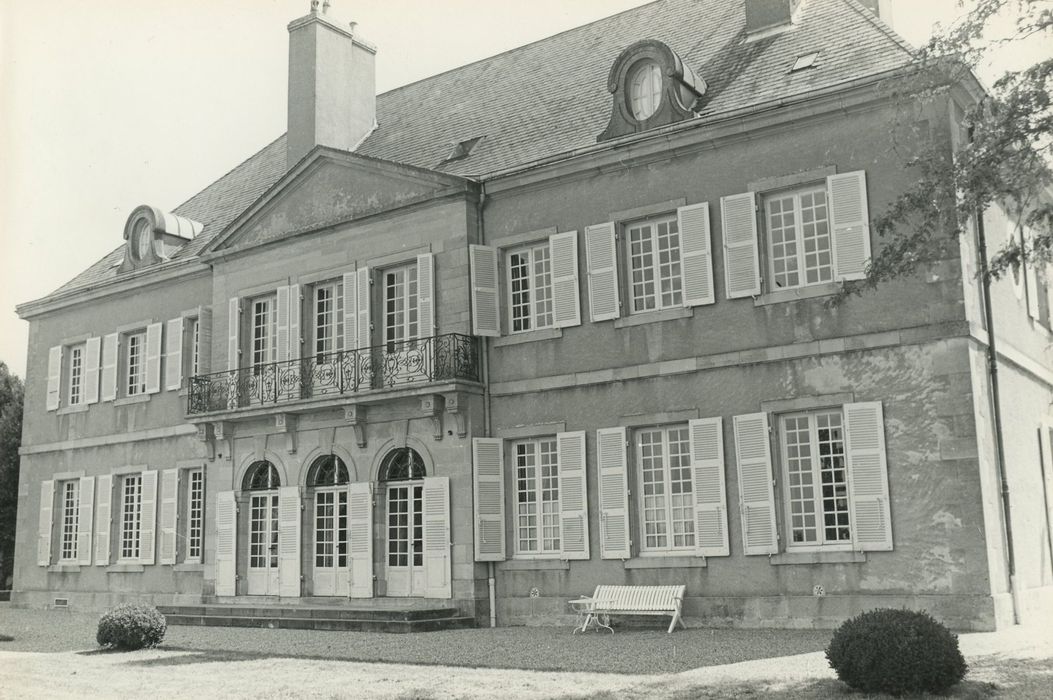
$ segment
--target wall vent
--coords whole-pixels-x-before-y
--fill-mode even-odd
[[[65,608],[69,606],[69,602],[67,598],[55,598],[53,604],[54,607],[60,607]]]

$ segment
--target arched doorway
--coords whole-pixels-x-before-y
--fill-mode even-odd
[[[385,555],[387,595],[395,597],[425,596],[424,527],[424,481],[426,471],[423,459],[417,451],[409,447],[395,448],[385,456],[380,469],[380,477],[385,489],[387,543]]]
[[[313,553],[313,593],[317,596],[348,596],[350,586],[348,564],[348,536],[349,532],[348,493],[349,474],[345,464],[337,455],[321,455],[313,461],[308,473],[307,487],[312,490],[314,546]]]
[[[249,535],[247,581],[247,595],[279,595],[279,498],[280,478],[274,465],[267,460],[260,460],[251,464],[244,477],[242,489],[249,493]]]

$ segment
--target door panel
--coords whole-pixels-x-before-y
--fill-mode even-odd
[[[423,540],[423,487],[419,483],[403,482],[388,486],[387,499],[387,531],[388,535],[386,576],[388,596],[422,596],[424,591]]]
[[[313,579],[315,595],[348,597],[349,593],[348,548],[348,493],[346,489],[335,490],[320,491],[315,494],[314,513],[314,525],[315,541]]]
[[[267,492],[252,495],[250,499],[249,528],[249,557],[247,583],[249,595],[279,595],[278,523],[279,511],[279,501],[277,492]]]

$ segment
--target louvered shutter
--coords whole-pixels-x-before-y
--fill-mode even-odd
[[[302,306],[300,294],[300,284],[289,285],[289,316],[288,347],[287,356],[289,361],[295,361],[301,359],[301,348],[302,344],[301,331],[301,320]]]
[[[590,318],[593,322],[618,318],[620,313],[615,226],[613,222],[601,224],[587,227],[585,232],[589,289]]]
[[[142,471],[141,478],[140,526],[140,536],[139,563],[146,565],[152,565],[155,561],[157,506],[158,474],[157,470]]]
[[[435,322],[434,259],[432,254],[428,253],[417,256],[418,300],[419,337],[426,338],[435,334]]]
[[[777,553],[778,544],[768,423],[766,412],[734,416],[735,445],[740,497],[740,511],[743,529],[744,551],[745,555],[753,555]]]
[[[51,553],[53,526],[54,498],[55,483],[52,479],[41,482],[41,490],[39,516],[38,541],[38,566],[48,566],[51,561]]]
[[[1025,278],[1028,314],[1033,320],[1039,320],[1040,316],[1038,275],[1036,267],[1032,261],[1022,263],[1025,271]],[[1030,247],[1030,240],[1028,244]]]
[[[357,278],[355,270],[343,274],[342,278],[343,284],[343,305],[344,321],[343,330],[344,334],[343,345],[344,352],[355,350],[358,346],[357,315]]]
[[[81,477],[79,484],[78,520],[77,527],[77,556],[78,564],[88,566],[92,564],[93,523],[94,507],[95,477]]]
[[[228,333],[227,356],[227,370],[232,371],[237,370],[240,364],[239,351],[239,340],[240,318],[241,307],[239,299],[235,297],[229,300],[228,311]]]
[[[357,271],[356,311],[357,317],[356,326],[358,334],[357,348],[364,348],[371,347],[370,288],[370,271],[368,267],[361,267]]]
[[[561,558],[569,560],[588,560],[590,556],[588,519],[588,506],[585,432],[557,433],[558,466],[561,532]]]
[[[424,598],[443,598],[447,599],[452,597],[452,573],[450,528],[449,477],[428,477],[423,480],[423,550],[425,587]]]
[[[627,559],[631,556],[630,547],[631,543],[630,536],[626,445],[626,429],[622,427],[597,430],[597,456],[600,503],[600,533],[601,557],[605,559]]]
[[[161,364],[163,323],[159,322],[148,325],[146,335],[146,394],[158,393],[161,388]]]
[[[759,242],[757,228],[755,197],[753,191],[721,198],[721,214],[723,230],[724,261],[726,281],[726,294],[728,299],[760,295],[761,288],[759,266]]]
[[[216,516],[215,591],[216,596],[236,596],[236,561],[235,563],[237,509],[234,491],[217,492]]]
[[[112,489],[113,477],[109,475],[102,475],[97,478],[96,490],[97,494],[97,499],[94,528],[95,532],[95,543],[94,547],[95,565],[100,566],[107,566],[110,562],[111,503],[112,499]]]
[[[850,280],[863,279],[871,256],[870,230],[866,186],[866,176],[863,170],[828,176],[827,181],[831,230],[834,250],[835,278],[839,280]]]
[[[289,339],[289,286],[279,286],[276,291],[276,314],[277,318],[276,349],[276,362],[284,362],[288,359]]]
[[[290,486],[279,488],[278,554],[279,560],[279,595],[283,597],[299,597],[301,593],[300,581],[301,571],[300,549],[301,529],[301,508],[299,486]]]
[[[475,521],[475,561],[503,561],[506,557],[505,514],[503,444],[500,438],[473,438],[472,444],[473,454],[473,461]]]
[[[177,514],[179,469],[167,469],[162,471],[161,476],[160,521],[160,545],[158,563],[163,565],[176,563],[177,551]]]
[[[689,434],[694,496],[696,554],[703,556],[726,556],[730,555],[728,529],[722,418],[716,418],[689,420]]]
[[[478,336],[500,337],[500,310],[498,286],[498,256],[496,248],[480,245],[469,245],[471,265],[470,273],[472,292],[472,309],[473,333]]]
[[[577,231],[553,234],[549,239],[552,281],[554,326],[562,328],[581,325],[579,284],[578,277],[578,258]]]
[[[844,404],[846,462],[849,485],[849,507],[854,545],[861,551],[887,551],[893,549],[882,404],[878,402]]]
[[[63,346],[55,346],[50,348],[48,356],[48,375],[46,399],[46,411],[58,410],[60,403],[61,377],[63,354]]]
[[[182,377],[183,318],[168,319],[166,333],[165,356],[165,389],[170,390],[177,390],[181,387]]]
[[[708,202],[678,208],[677,213],[681,244],[681,270],[684,306],[691,306],[711,304],[715,303],[709,206]]]
[[[85,352],[84,387],[84,403],[93,405],[99,401],[100,362],[101,358],[101,337],[92,337],[87,340]]]
[[[350,589],[350,598],[372,598],[374,593],[373,582],[373,485],[369,482],[351,482],[348,488],[348,536]]]
[[[111,401],[116,398],[117,390],[117,373],[119,338],[118,332],[106,335],[103,339],[101,377],[100,381],[101,385],[100,391],[102,401]]]
[[[211,308],[203,307],[199,309],[198,326],[197,352],[198,362],[197,375],[205,375],[211,373],[212,337],[212,312]]]

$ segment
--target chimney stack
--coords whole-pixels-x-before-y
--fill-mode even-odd
[[[289,59],[287,167],[291,168],[316,146],[321,145],[349,151],[355,149],[376,125],[375,47],[354,34],[354,23],[341,27],[328,13],[329,1],[320,12],[317,0],[312,0],[310,14],[289,23]]]
[[[793,14],[802,0],[745,0],[746,26],[747,33],[751,34],[757,32],[782,26],[789,26],[792,22]]]

